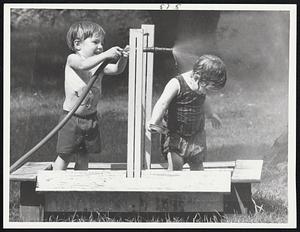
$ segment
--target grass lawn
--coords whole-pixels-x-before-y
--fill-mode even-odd
[[[286,223],[288,215],[287,204],[287,150],[285,156],[285,162],[272,165],[266,165],[272,157],[270,149],[277,137],[287,128],[287,91],[283,89],[270,89],[266,92],[239,86],[237,82],[234,87],[231,83],[220,93],[212,94],[209,99],[213,107],[223,120],[223,127],[219,130],[212,129],[210,122],[206,123],[208,151],[208,161],[221,161],[241,159],[264,159],[264,164],[261,183],[253,185],[253,199],[258,207],[255,215],[225,215],[221,222],[278,223]],[[57,124],[63,101],[63,93],[51,92],[25,92],[17,89],[11,93],[10,130],[10,158],[11,164],[14,162],[38,142]],[[126,162],[127,128],[127,89],[120,88],[104,95],[98,107],[101,118],[102,140],[103,150],[101,154],[96,154],[91,157],[91,162]],[[143,221],[141,217],[123,218],[115,218],[95,212],[86,218],[74,215],[64,218],[52,218],[51,221]],[[53,161],[56,157],[56,135],[48,143],[32,156],[31,161]],[[19,221],[18,209],[19,205],[19,184],[12,182],[10,186],[10,221]],[[149,222],[166,221],[175,222],[188,220],[175,216],[165,215],[161,218],[149,218]],[[206,220],[196,215],[190,216],[189,221],[201,222]],[[154,95],[154,103],[161,92],[157,91]],[[153,158],[159,160],[160,156]]]

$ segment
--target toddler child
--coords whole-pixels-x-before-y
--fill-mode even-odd
[[[61,120],[66,116],[68,112],[72,110],[78,99],[84,91],[89,81],[101,63],[108,59],[115,59],[117,63],[109,63],[99,75],[93,86],[75,113],[58,133],[57,150],[58,155],[53,165],[53,170],[62,170],[66,169],[72,156],[76,154],[75,165],[75,169],[80,170],[88,170],[88,153],[95,153],[101,151],[101,143],[98,118],[97,113],[97,104],[101,95],[102,83],[103,74],[110,75],[116,75],[121,73],[125,69],[128,59],[129,45],[123,49],[117,46],[113,47],[106,51],[103,51],[103,44],[105,33],[101,26],[93,22],[86,21],[82,21],[72,24],[66,36],[68,47],[74,52],[67,57],[65,68],[65,99],[63,105],[63,114],[60,119]]]
[[[163,118],[167,125],[167,130],[161,136],[162,153],[168,161],[168,170],[182,170],[184,164],[188,163],[191,170],[203,170],[203,161],[205,160],[207,151],[206,143],[205,124],[205,116],[211,120],[213,128],[219,129],[221,125],[221,121],[217,114],[213,113],[209,105],[205,100],[207,90],[218,90],[225,86],[226,78],[226,68],[224,63],[219,57],[212,55],[203,55],[194,63],[193,70],[182,74],[170,80],[165,87],[163,92],[153,109],[152,116],[148,124],[148,129],[151,130],[151,126],[161,128]]]

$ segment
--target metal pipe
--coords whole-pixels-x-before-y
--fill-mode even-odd
[[[161,52],[168,52],[166,53],[170,52],[173,53],[173,48],[169,48],[155,47],[147,47],[142,50],[145,52],[154,52],[152,53]]]
[[[51,130],[44,138],[29,151],[25,154],[20,157],[10,168],[10,173],[11,173],[17,169],[27,161],[34,152],[35,152],[41,147],[57,133],[67,122],[75,112],[78,108],[90,90],[97,79],[100,72],[105,68],[107,64],[111,62],[111,60],[105,60],[98,68],[92,77],[90,81],[89,81],[85,90],[79,98],[71,111],[64,117],[62,121],[60,121],[58,125]]]

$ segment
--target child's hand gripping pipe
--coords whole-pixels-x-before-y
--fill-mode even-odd
[[[151,122],[148,126],[148,128],[147,128],[149,132],[153,133],[166,134],[167,134],[169,130],[166,128],[166,127],[154,124],[151,124]]]

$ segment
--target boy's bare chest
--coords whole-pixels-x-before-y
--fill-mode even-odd
[[[91,71],[85,71],[81,70],[83,71],[79,71],[78,74],[81,79],[87,84],[88,84],[88,83],[92,77],[92,75]]]

